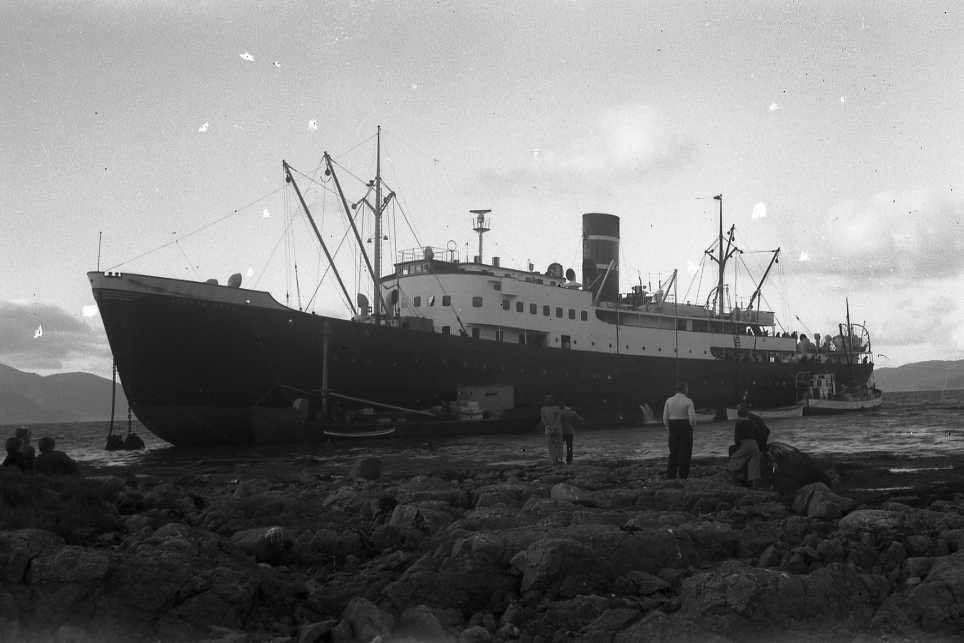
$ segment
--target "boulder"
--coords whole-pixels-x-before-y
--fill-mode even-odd
[[[259,562],[274,564],[281,562],[287,551],[293,543],[287,531],[282,526],[272,526],[268,527],[260,527],[242,530],[232,535],[231,542],[245,553],[252,556]]]
[[[799,514],[814,518],[829,520],[837,519],[852,510],[856,504],[854,500],[835,493],[825,484],[821,482],[815,482],[802,487],[797,491],[792,504],[793,511]]]
[[[544,538],[530,545],[521,557],[513,558],[512,565],[523,572],[521,587],[522,592],[533,590],[552,596],[558,593],[564,596],[572,596],[591,593],[596,590],[604,591],[615,577],[613,567],[610,562],[598,556],[594,550],[577,540],[566,538]]]
[[[380,608],[368,599],[361,597],[356,597],[349,602],[342,613],[341,617],[342,621],[349,626],[354,637],[361,641],[371,641],[377,637],[385,637],[390,634],[395,624],[394,617]]]
[[[913,586],[905,593],[895,593],[890,596],[874,617],[873,625],[879,630],[897,632],[910,638],[959,637],[964,627],[964,551],[934,559],[930,571],[920,584]],[[921,632],[927,633],[926,637]]]
[[[593,507],[599,504],[593,493],[570,484],[560,482],[554,485],[550,491],[550,499],[559,502],[565,502],[584,505]]]
[[[768,446],[768,453],[773,463],[773,484],[775,489],[782,494],[789,494],[810,483],[821,482],[829,487],[830,481],[827,476],[808,455],[789,445],[779,442],[771,442]]]
[[[876,534],[893,532],[900,529],[904,525],[903,514],[892,511],[868,509],[861,509],[853,511],[840,519],[837,524],[841,531],[850,533],[859,532],[868,532]]]
[[[10,531],[0,531],[0,586],[10,586],[24,583],[26,571],[31,560],[40,555],[53,552],[63,547],[65,542],[62,537],[52,532],[39,529],[30,528]]]

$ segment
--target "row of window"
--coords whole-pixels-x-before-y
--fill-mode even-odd
[[[442,295],[441,306],[451,306],[451,295]],[[434,295],[427,297],[425,302],[426,306],[431,307],[435,305],[436,299]],[[415,296],[413,299],[413,307],[422,307],[422,296]]]
[[[475,295],[472,299],[472,306],[476,308],[480,308],[484,305],[483,297]],[[530,314],[535,315],[539,314],[539,305],[531,302],[528,307]],[[552,316],[552,307],[549,305],[542,305],[542,315],[546,317]],[[515,304],[516,313],[525,313],[525,303],[518,300]],[[566,314],[566,310],[562,307],[555,307],[555,318],[563,318]],[[451,306],[451,297],[448,295],[442,295],[441,306]],[[502,309],[508,311],[513,307],[509,299],[502,299]],[[421,296],[414,296],[413,301],[413,307],[421,307],[423,302]],[[434,295],[425,299],[425,305],[431,307],[435,305],[436,299]],[[570,308],[568,310],[568,319],[575,320],[577,310]],[[579,312],[580,321],[588,321],[588,312],[583,310]]]

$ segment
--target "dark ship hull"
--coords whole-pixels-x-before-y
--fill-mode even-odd
[[[530,415],[534,427],[542,399],[549,393],[577,408],[590,426],[642,424],[641,403],[660,410],[677,377],[688,382],[697,408],[723,409],[748,390],[756,408],[789,405],[797,400],[798,375],[814,367],[806,363],[740,362],[722,359],[679,359],[563,349],[492,341],[314,315],[286,308],[265,293],[237,288],[140,275],[114,276],[93,272],[89,276],[127,398],[135,415],[152,433],[175,445],[232,444],[324,437],[297,422],[264,423],[274,410],[285,415],[296,397],[321,390],[326,376],[329,391],[419,410],[441,400],[455,400],[460,386],[491,385],[513,387],[515,417]],[[867,382],[872,364],[827,363],[819,369],[834,372],[839,381]]]

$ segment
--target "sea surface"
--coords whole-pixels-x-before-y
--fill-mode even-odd
[[[104,451],[108,427],[106,422],[39,424],[30,426],[34,442],[47,434],[56,439],[57,447],[77,460],[98,466],[151,465],[183,465],[205,459],[286,459],[308,455],[321,460],[339,460],[361,454],[379,455],[404,453],[414,459],[448,458],[522,465],[545,457],[544,435],[535,431],[526,434],[465,436],[430,438],[324,441],[312,444],[202,448],[177,448],[155,437],[135,421],[133,428],[147,444],[144,452]],[[786,443],[812,455],[887,453],[905,455],[910,463],[917,457],[964,455],[964,390],[885,393],[882,406],[874,411],[836,415],[766,420],[771,430],[770,440]],[[607,429],[576,428],[575,449],[576,459],[648,459],[665,457],[667,450],[665,432],[661,425]],[[732,441],[734,421],[720,421],[695,427],[693,457],[725,456]],[[126,421],[115,424],[115,432],[127,433]],[[15,427],[0,427],[0,435],[12,435]]]

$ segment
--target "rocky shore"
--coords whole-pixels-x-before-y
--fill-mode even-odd
[[[82,478],[30,476],[2,470],[0,479],[0,640],[27,641],[380,641],[384,642],[589,641],[786,641],[961,640],[964,629],[964,468],[954,458],[907,461],[895,455],[840,456],[819,460],[834,488],[815,482],[788,493],[747,489],[729,482],[720,459],[696,460],[689,481],[662,480],[663,459],[583,461],[562,468],[534,462],[494,465],[479,462],[395,457],[324,461],[308,456],[267,461],[198,461],[191,466],[88,470]]]

